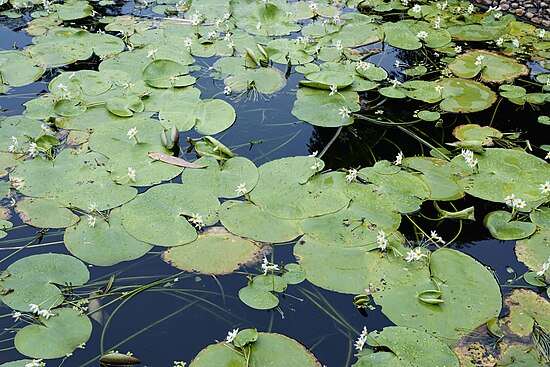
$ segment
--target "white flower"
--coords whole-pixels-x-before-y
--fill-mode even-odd
[[[550,151],[548,152],[547,153],[544,159],[546,160],[550,159]],[[550,78],[548,79],[549,81],[550,79]]]
[[[544,194],[550,192],[550,181],[546,181],[544,184],[540,184],[539,186],[539,190],[540,188],[542,194]]]
[[[504,43],[504,39],[503,37],[499,37],[496,42],[497,47],[498,46],[500,46]]]
[[[441,93],[444,88],[444,87],[440,85],[436,85],[435,87],[435,91],[440,94],[441,94]]]
[[[360,335],[354,344],[354,346],[357,351],[361,351],[364,347],[365,344],[367,340],[368,332],[366,327],[365,325]]]
[[[520,43],[518,39],[514,39],[513,38],[512,43],[515,48],[519,48],[520,47]]]
[[[348,174],[345,177],[346,181],[349,183],[356,179],[358,173],[357,169],[351,168],[348,170]]]
[[[402,152],[399,152],[396,156],[396,158],[394,162],[395,165],[400,165],[402,162],[403,156]]]
[[[502,15],[502,13],[500,12],[495,12],[493,16],[494,16],[495,19],[499,19]]]
[[[321,163],[320,161],[316,161],[310,168],[313,170],[317,171],[318,170],[321,168]]]
[[[41,127],[42,132],[47,133],[52,132],[52,131],[49,125],[45,123],[43,123],[42,122]]]
[[[224,14],[223,18],[224,20],[228,20],[231,16],[231,13],[228,12]]]
[[[463,156],[466,161],[469,161],[473,159],[473,151],[466,149],[462,149],[461,151],[461,155]]]
[[[150,50],[147,55],[146,57],[149,58],[154,58],[156,53],[159,50],[157,49],[152,49],[154,50]]]
[[[442,17],[438,16],[434,24],[434,28],[436,29],[440,29],[441,18]]]
[[[519,209],[521,209],[525,207],[526,206],[526,202],[523,200],[519,198],[518,197],[515,201],[515,207]]]
[[[14,319],[14,322],[16,322],[20,320],[23,314],[22,313],[18,311],[14,311],[12,314],[12,318]]]
[[[409,4],[409,0],[401,0],[402,5],[404,6],[408,6]]]
[[[14,145],[17,146],[18,146],[18,138],[14,136],[11,136],[11,140]]]
[[[219,18],[215,21],[215,26],[218,27],[225,21]]]
[[[338,51],[342,51],[343,50],[342,41],[340,40],[336,40],[334,44],[334,45]]]
[[[402,64],[400,60],[396,60],[394,64],[394,67],[398,68],[402,66],[406,66],[405,65],[403,62]]]
[[[9,145],[8,148],[8,152],[13,153],[15,153],[17,149],[17,146],[13,145]]]
[[[312,153],[307,156],[309,157],[316,157],[318,153],[318,151],[316,151],[312,152]]]
[[[428,37],[428,33],[425,31],[421,31],[417,33],[416,37],[420,39],[424,39]]]
[[[41,361],[43,361],[43,359],[34,359],[30,362],[25,364],[25,367],[41,367],[45,366],[45,363]]]
[[[214,31],[212,31],[207,34],[207,38],[211,40],[217,38],[218,36],[218,32]]]
[[[513,207],[515,203],[516,197],[515,199],[515,194],[511,194],[505,197],[504,202],[507,205]]]
[[[245,183],[242,183],[238,185],[236,190],[235,190],[238,195],[243,195],[247,193],[248,191]]]
[[[31,304],[33,303],[29,304],[29,308],[32,313],[38,313],[40,310],[39,305],[35,304]]]
[[[185,47],[191,47],[193,44],[193,40],[190,38],[186,38],[183,43]]]
[[[231,95],[232,91],[232,90],[229,86],[225,86],[224,90],[223,91],[224,94],[228,96]]]
[[[192,216],[187,220],[190,222],[194,224],[202,221],[202,218],[200,214],[198,213],[194,214],[192,214]]]
[[[445,244],[445,241],[438,235],[436,231],[431,231],[430,238],[430,240],[443,244]]]
[[[473,63],[477,66],[483,65],[482,64],[482,60],[484,59],[484,55],[479,55],[476,57],[476,61]]]
[[[38,313],[38,315],[44,317],[47,321],[50,317],[55,316],[57,315],[53,313],[49,310],[40,310]]]
[[[392,79],[392,87],[396,88],[397,86],[402,84],[396,77],[393,81]]]
[[[230,331],[229,331],[226,337],[225,342],[225,343],[229,343],[233,342],[233,341],[237,335],[239,331],[239,329],[237,328]]]
[[[385,251],[387,249],[388,241],[386,238],[386,235],[384,231],[383,230],[379,230],[377,236],[377,241],[378,247],[381,251]]]
[[[266,256],[264,256],[263,261],[263,262],[261,265],[261,266],[264,271],[264,275],[265,275],[269,272],[267,271],[276,271],[280,270],[278,265],[271,263],[267,260]]]
[[[295,42],[298,44],[306,44],[312,41],[311,40],[309,37],[305,36],[301,36],[297,38]]]
[[[337,85],[330,85],[330,91],[329,96],[331,96],[337,93],[338,92],[337,87]]]
[[[135,182],[136,180],[136,170],[131,167],[128,167],[127,175],[131,181]]]
[[[548,261],[544,263],[543,264],[540,270],[536,273],[538,276],[542,276],[550,267],[550,256],[548,260]]]
[[[363,61],[364,60],[359,60],[356,64],[356,69],[360,69],[365,70],[370,66],[370,64]]]
[[[99,209],[97,204],[95,203],[91,203],[89,206],[88,211],[91,213],[95,213],[99,212]]]
[[[31,142],[27,151],[27,154],[31,157],[35,157],[38,153],[38,146],[35,142]]]
[[[87,215],[88,225],[91,227],[95,227],[96,221],[96,217],[92,215]]]
[[[545,29],[540,29],[538,35],[538,37],[542,39],[543,38],[545,37],[545,33],[546,33]]]
[[[470,4],[467,9],[467,13],[470,14],[472,14],[473,13],[475,8],[473,4]]]
[[[421,249],[422,248],[418,247],[408,252],[406,257],[405,258],[406,261],[409,262],[416,260],[420,260],[423,257],[427,257],[427,255],[422,253],[421,254]]]
[[[132,127],[134,128],[129,129],[127,133],[128,138],[130,138],[130,139],[135,137],[138,132],[137,127]]]
[[[314,11],[312,12],[316,12],[318,10],[319,6],[317,3],[313,2],[309,4],[309,10]]]
[[[261,21],[258,21],[257,25],[256,23],[256,29],[259,30],[262,28],[263,24],[262,25]]]
[[[421,13],[422,9],[420,5],[418,4],[417,4],[413,6],[412,11],[412,12],[417,13]]]
[[[231,40],[229,40],[227,47],[230,49],[234,49],[235,47],[235,43]]]
[[[345,106],[342,106],[339,110],[339,114],[342,118],[346,118],[350,117],[350,115],[351,111]]]
[[[476,167],[478,163],[478,159],[474,159],[472,160],[467,162],[469,167],[474,168]]]
[[[458,45],[454,47],[454,52],[457,53],[457,54],[462,52],[462,47],[459,45]]]

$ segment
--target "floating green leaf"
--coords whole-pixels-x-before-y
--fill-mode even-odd
[[[484,224],[495,238],[503,240],[513,240],[525,238],[529,236],[535,232],[536,227],[533,223],[513,220],[512,214],[506,211],[493,211],[484,217]]]
[[[500,83],[509,82],[518,77],[529,73],[529,68],[513,59],[492,52],[479,50],[472,50],[456,57],[455,60],[448,64],[449,69],[457,76],[464,78],[472,78],[480,73],[482,81]]]
[[[28,312],[30,303],[40,305],[41,309],[47,309],[60,305],[64,298],[63,294],[56,284],[63,284],[82,285],[88,281],[89,275],[87,268],[80,260],[68,255],[50,253],[28,256],[21,259],[8,266],[0,283],[0,287],[9,293],[0,296],[0,300],[13,309]]]
[[[42,198],[24,198],[17,202],[16,209],[23,222],[36,227],[43,228],[64,228],[69,227],[78,222],[79,218],[68,209],[62,206],[57,202],[55,200]]]

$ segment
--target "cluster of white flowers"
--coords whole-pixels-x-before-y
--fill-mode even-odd
[[[311,39],[309,37],[305,36],[299,36],[301,37],[297,37],[297,39],[295,41],[296,44],[307,44],[311,42]]]
[[[477,66],[481,66],[482,64],[482,60],[484,59],[484,55],[479,55],[476,57],[476,61],[473,63]]]
[[[318,159],[310,168],[316,172],[321,169],[321,163]]]
[[[359,60],[356,64],[356,69],[364,70],[368,70],[372,65],[371,63],[366,62],[362,60]]]
[[[235,338],[237,335],[239,331],[239,328],[237,328],[230,331],[229,331],[225,339],[225,343],[232,343]]]
[[[527,203],[523,200],[515,197],[515,194],[511,194],[505,197],[504,202],[507,205],[513,208],[514,209],[521,209],[525,207]]]
[[[434,24],[434,28],[436,29],[440,29],[441,19],[441,18],[442,17],[438,16]]]
[[[357,178],[358,170],[354,168],[350,168],[348,171],[348,173],[345,177],[346,181],[349,183],[350,183]]]
[[[474,155],[473,151],[466,149],[462,149],[461,152],[461,154],[464,158],[468,165],[469,166],[473,168],[477,166],[478,162],[478,160],[476,159],[474,159]]]
[[[401,165],[403,158],[403,154],[404,153],[400,152],[396,155],[396,158],[394,162],[392,162],[396,165]]]
[[[538,277],[539,276],[543,276],[548,269],[550,268],[550,256],[547,261],[548,262],[543,263],[541,269],[536,273]]]
[[[421,251],[421,247],[418,247],[408,252],[406,257],[405,258],[406,261],[409,262],[419,260],[423,257],[427,257],[427,255],[422,253]]]
[[[204,220],[203,222],[202,216],[198,213],[194,214],[192,214],[192,216],[187,220],[191,223],[198,229],[201,230],[205,225]]]
[[[237,186],[236,190],[235,190],[238,195],[243,195],[247,193],[248,191],[245,183],[242,183]]]
[[[44,362],[43,363],[43,359],[32,359],[31,362],[26,363],[25,366],[26,367],[43,367],[47,364]]]
[[[350,117],[350,115],[351,111],[345,106],[342,106],[339,110],[339,114],[342,118],[346,118]]]
[[[128,167],[127,174],[128,178],[133,182],[137,181],[136,180],[136,170],[133,168],[132,167]]]
[[[354,346],[357,351],[361,351],[364,347],[365,344],[367,340],[368,332],[366,326],[364,326],[360,335],[354,344]]]
[[[54,313],[52,313],[50,309],[40,309],[39,305],[35,304],[29,304],[30,311],[34,314],[44,317],[47,321],[50,317],[57,315]]]
[[[387,249],[388,241],[386,237],[386,233],[382,230],[379,230],[377,236],[377,241],[378,247],[381,251],[385,251]]]
[[[429,240],[435,243],[439,243],[443,244],[447,243],[442,239],[443,238],[439,236],[436,231],[431,231]]]
[[[196,10],[194,14],[191,17],[192,26],[193,25],[198,25],[202,23],[204,19],[203,15],[197,10]]]
[[[444,1],[444,2],[436,4],[436,8],[439,10],[445,10],[448,5],[448,4],[447,0]]]
[[[280,270],[278,265],[275,264],[268,261],[266,257],[267,256],[264,256],[263,261],[261,265],[261,267],[263,270],[265,276],[268,272],[269,271],[276,271]]]

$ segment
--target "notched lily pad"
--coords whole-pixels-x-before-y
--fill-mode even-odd
[[[457,56],[453,61],[448,64],[448,68],[457,76],[464,78],[473,78],[480,73],[481,80],[486,82],[501,83],[510,82],[520,76],[529,74],[529,67],[518,62],[515,59],[506,57],[497,53],[483,50],[472,50]]]

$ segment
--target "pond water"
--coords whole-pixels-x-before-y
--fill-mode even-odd
[[[157,1],[152,3],[67,1],[23,6],[17,1],[0,1],[0,71],[1,81],[0,162],[6,173],[1,189],[6,235],[0,243],[0,367],[93,366],[109,351],[131,352],[146,366],[219,366],[246,366],[246,353],[253,353],[249,365],[328,366],[438,366],[509,365],[544,366],[549,360],[548,278],[550,221],[547,152],[550,41],[547,34],[508,15],[469,8],[467,2],[350,1],[346,2],[245,1]],[[225,342],[204,350],[236,329],[254,328],[263,334],[243,347]],[[209,167],[184,169],[148,158],[149,152],[161,152]],[[283,342],[275,333],[294,339],[313,354]],[[169,139],[172,126],[179,128],[178,144],[172,149]],[[54,314],[48,317],[31,312],[28,303]],[[44,257],[49,253],[67,255],[59,258]]]

